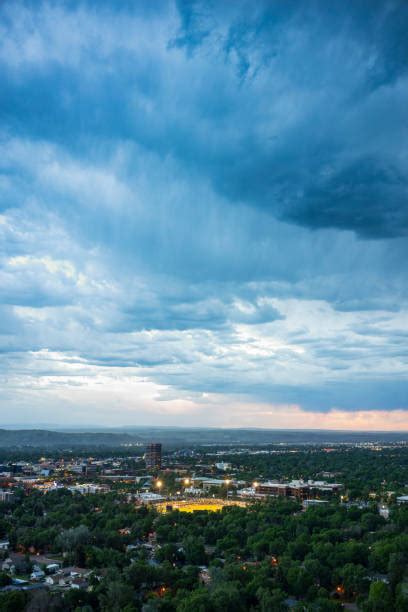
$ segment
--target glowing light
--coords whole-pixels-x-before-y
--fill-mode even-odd
[[[163,482],[161,480],[157,480],[156,483],[156,487],[160,489],[163,486]]]
[[[255,481],[253,484],[253,488],[256,489],[259,485],[259,483]]]
[[[187,485],[191,484],[190,483],[190,479],[189,478],[185,478],[184,480],[184,484]]]

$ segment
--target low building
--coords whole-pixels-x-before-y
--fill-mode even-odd
[[[202,584],[206,586],[210,584],[211,582],[211,576],[209,570],[207,566],[199,566],[199,577],[198,575],[199,580]]]
[[[34,566],[34,568],[30,576],[32,580],[42,580],[45,576],[45,572],[38,567],[39,566]]]
[[[248,498],[257,499],[262,499],[264,496],[257,493],[257,489],[253,487],[246,487],[248,488],[243,488],[238,490],[237,493],[238,497]]]
[[[141,545],[134,544],[130,544],[126,546],[126,553],[129,553],[135,550],[138,550],[140,546]]]
[[[148,492],[144,493],[136,494],[135,499],[138,501],[142,503],[151,503],[163,501],[165,500],[165,497],[159,494],[151,492]]]
[[[324,492],[335,493],[339,492],[343,488],[343,484],[337,483],[329,483],[324,481],[307,480],[307,484],[311,489]]]
[[[223,462],[218,462],[220,463],[215,463],[215,467],[219,470],[224,471],[228,471],[231,469],[232,465],[231,463]]]
[[[306,509],[310,507],[323,505],[328,503],[327,500],[313,499],[306,499],[302,501],[302,505],[304,509]]]
[[[219,479],[204,477],[194,477],[190,480],[192,480],[194,486],[201,484],[204,489],[209,489],[213,487],[216,487],[220,488],[227,485],[235,485],[234,481],[230,480],[227,481],[223,479]]]
[[[10,503],[14,501],[14,492],[9,490],[4,489],[0,489],[0,502]]]
[[[88,581],[81,577],[75,577],[70,583],[71,588],[76,589],[81,589],[86,590],[88,587]]]
[[[184,494],[188,496],[200,496],[204,494],[204,490],[200,488],[194,487],[189,487],[184,489]]]
[[[290,492],[288,483],[282,483],[270,481],[267,482],[259,483],[256,488],[256,492],[258,495],[269,496],[283,496],[285,497],[290,495]]]
[[[2,563],[2,571],[4,571],[10,573],[14,573],[15,571],[15,564],[13,560],[9,557]]]
[[[378,511],[379,515],[383,517],[384,519],[388,520],[390,515],[390,511],[388,506],[384,504],[379,504],[378,507]]]
[[[103,485],[91,483],[86,483],[82,484],[77,484],[68,488],[71,492],[78,493],[85,495],[94,494],[107,493],[111,490],[107,485]]]
[[[336,493],[344,486],[338,483],[328,483],[324,481],[318,481],[310,480],[306,481],[300,480],[293,480],[289,482],[282,482],[270,481],[257,484],[256,489],[256,494],[264,496],[276,496],[291,497],[302,500],[311,498],[311,496],[321,493],[331,494]]]

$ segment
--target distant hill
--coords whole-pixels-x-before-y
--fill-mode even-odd
[[[163,443],[169,446],[184,447],[195,445],[226,445],[301,444],[330,444],[376,442],[408,442],[408,432],[363,432],[308,430],[237,429],[157,427],[133,427],[127,428],[87,431],[59,431],[44,429],[0,429],[0,448],[54,448],[67,449],[72,448],[105,447],[114,448],[129,444],[145,443],[152,440]]]
[[[134,443],[142,440],[138,440],[137,436],[124,433],[94,432],[60,432],[56,431],[31,429],[25,430],[12,430],[0,429],[0,447],[7,448],[19,448],[23,447],[40,448],[49,448],[96,447],[100,446],[115,447],[128,443]]]
[[[314,430],[285,430],[249,428],[251,429],[191,428],[162,427],[138,428],[134,427],[126,430],[129,434],[133,434],[144,440],[155,440],[165,443],[186,446],[193,444],[208,445],[208,444],[221,445],[237,444],[248,445],[281,444],[311,444],[315,445],[330,444],[376,442],[401,442],[408,441],[408,432],[361,432]]]

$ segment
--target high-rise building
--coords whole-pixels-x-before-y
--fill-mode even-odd
[[[145,457],[146,469],[161,469],[161,461],[162,447],[161,443],[148,443],[146,450]]]

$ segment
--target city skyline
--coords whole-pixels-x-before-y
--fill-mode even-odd
[[[48,1],[1,3],[0,14],[0,422],[3,426],[45,423],[85,426],[155,425],[355,430],[408,430],[408,123],[407,4],[403,2],[257,2],[123,2],[80,0],[73,3]]]

